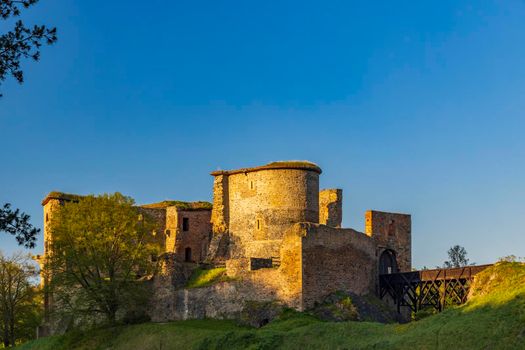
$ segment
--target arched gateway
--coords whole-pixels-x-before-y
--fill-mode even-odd
[[[396,273],[399,271],[394,251],[390,250],[387,249],[382,252],[379,261],[379,274],[387,274]]]

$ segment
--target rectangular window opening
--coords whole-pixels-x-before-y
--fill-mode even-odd
[[[189,218],[185,218],[187,217],[183,218],[182,227],[183,231],[189,231]]]

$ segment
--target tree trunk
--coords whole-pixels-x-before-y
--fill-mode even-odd
[[[11,338],[10,342],[12,346],[15,346],[16,341],[15,334],[15,321],[13,316],[10,321],[10,329],[9,331]]]
[[[5,348],[8,348],[10,345],[9,337],[7,329],[7,324],[4,329],[2,340],[3,343]]]
[[[3,329],[2,341],[4,345],[5,348],[7,348],[11,345],[10,344],[9,327],[7,318],[4,315],[3,327],[2,331]]]

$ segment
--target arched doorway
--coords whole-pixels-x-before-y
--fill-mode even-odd
[[[188,247],[186,248],[185,249],[185,261],[187,262],[191,262],[192,260],[192,254],[191,249],[192,248]]]
[[[386,250],[382,252],[382,253],[379,260],[379,274],[389,274],[398,272],[398,268],[396,259],[395,254],[395,252],[391,250]]]

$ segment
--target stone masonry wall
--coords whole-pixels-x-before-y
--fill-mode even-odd
[[[322,301],[325,296],[337,291],[346,291],[361,294],[374,293],[377,273],[376,267],[375,242],[368,236],[352,229],[338,229],[323,225],[301,223],[302,231],[302,296],[303,308],[309,308],[316,302]]]
[[[205,258],[207,254],[208,246],[211,234],[211,225],[210,220],[211,214],[211,210],[179,210],[177,214],[179,224],[176,231],[176,235],[175,252],[179,259],[185,259],[185,253],[187,248],[191,249],[191,262],[202,262]],[[188,219],[188,231],[183,231],[183,224],[184,218]]]
[[[166,211],[166,228],[164,233],[165,237],[165,253],[175,253],[177,233],[180,225],[179,220],[178,210],[176,206],[170,206],[165,209]]]
[[[217,175],[214,177],[213,194],[213,207],[211,215],[212,228],[213,232],[218,234],[227,232],[228,228],[229,216],[229,185],[228,187],[229,180],[228,175]]]
[[[212,286],[201,288],[184,288],[185,283],[191,275],[190,269],[196,266],[193,264],[180,263],[175,260],[167,261],[163,263],[162,273],[154,278],[149,314],[153,322],[160,322],[198,318],[234,318],[244,307],[248,301],[267,302],[279,302],[300,309],[301,305],[300,294],[300,243],[300,237],[295,235],[285,250],[280,268],[266,268],[253,271],[249,271],[250,259],[244,258],[229,260],[226,264],[230,277],[235,277],[234,281],[220,282]]]
[[[324,189],[319,192],[319,223],[329,226],[339,228],[341,227],[342,219],[342,189]]]
[[[377,247],[377,254],[379,257],[385,249],[389,249],[395,252],[397,262],[400,272],[404,272],[411,271],[411,216],[406,214],[391,213],[376,211],[367,211],[365,215],[365,233],[370,236],[376,241]]]
[[[50,224],[54,213],[60,208],[61,204],[60,200],[56,199],[51,199],[43,206],[44,216],[44,252],[43,257],[50,253],[49,248],[50,250],[50,245],[52,241],[52,235],[50,231]]]
[[[228,176],[229,197],[228,228],[235,246],[233,250],[237,256],[232,257],[248,256],[253,257],[268,258],[277,254],[285,231],[295,223],[300,222],[319,222],[319,174],[314,171],[295,169],[268,169],[250,172],[232,174]]]

